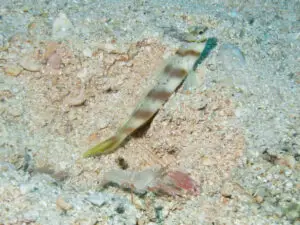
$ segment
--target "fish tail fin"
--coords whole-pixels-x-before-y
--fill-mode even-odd
[[[106,154],[110,153],[114,151],[119,147],[126,137],[125,137],[122,135],[115,135],[98,144],[87,151],[83,154],[83,156],[84,158]]]

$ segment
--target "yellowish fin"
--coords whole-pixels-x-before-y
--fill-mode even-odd
[[[110,153],[116,150],[124,140],[125,139],[120,136],[113,136],[98,144],[84,153],[83,156],[84,158],[94,156],[105,154],[106,154]]]

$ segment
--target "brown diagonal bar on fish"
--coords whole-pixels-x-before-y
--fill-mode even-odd
[[[201,43],[193,43],[187,44],[178,49],[176,53],[169,61],[161,72],[157,84],[153,87],[134,111],[126,123],[117,131],[115,135],[98,144],[84,153],[84,157],[94,156],[111,153],[111,152],[115,151],[126,138],[139,128],[148,122],[163,105],[180,85],[193,68],[202,51],[205,49],[205,42]]]

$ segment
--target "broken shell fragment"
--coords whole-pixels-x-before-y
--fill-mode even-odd
[[[10,76],[17,76],[22,72],[22,68],[16,65],[7,65],[9,66],[5,66],[4,69],[5,73]]]
[[[56,201],[56,204],[57,208],[63,211],[67,211],[73,208],[73,206],[65,201],[61,196],[59,196]]]
[[[76,96],[71,96],[71,95],[66,97],[64,100],[64,104],[66,105],[73,106],[79,106],[83,104],[86,100],[85,93],[85,88],[82,84],[82,86],[78,95]]]
[[[22,66],[25,70],[33,72],[37,72],[40,71],[41,67],[41,66],[38,62],[33,59],[29,57],[24,57],[20,62],[20,66]]]

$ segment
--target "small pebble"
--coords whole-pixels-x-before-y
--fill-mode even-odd
[[[234,187],[233,186],[230,182],[225,182],[227,183],[224,183],[222,188],[221,189],[221,195],[225,197],[229,197],[230,198],[232,196]]]
[[[261,203],[265,200],[264,199],[262,196],[258,195],[255,197],[255,201],[260,204]]]
[[[21,59],[20,64],[25,70],[33,72],[38,72],[39,70],[40,72],[41,66],[38,62],[33,59],[29,57],[23,57],[25,58]]]
[[[38,211],[32,210],[28,210],[28,211],[24,213],[22,217],[24,218],[24,221],[36,221],[39,217],[40,215]],[[25,224],[27,223],[22,223]]]
[[[285,176],[289,177],[290,176],[292,175],[292,170],[285,170],[284,172]]]
[[[208,103],[208,99],[204,97],[199,98],[201,97],[199,97],[194,103],[195,103],[194,107],[198,110],[202,110],[206,107]]]
[[[19,66],[15,65],[12,65],[4,67],[4,70],[7,75],[12,76],[17,76],[22,72],[22,68]]]
[[[86,57],[90,57],[88,58],[92,57],[92,50],[90,48],[85,48],[83,51],[83,55]]]
[[[10,109],[9,107],[8,114],[14,117],[18,117],[22,115],[23,113],[23,112],[22,108],[18,107],[11,107]]]
[[[58,39],[62,39],[67,37],[71,35],[72,33],[74,28],[71,22],[65,13],[60,13],[58,17],[55,20],[53,24],[52,31],[53,38]]]
[[[96,193],[92,194],[85,199],[95,205],[100,206],[104,205],[107,201],[107,197],[103,194],[99,192],[100,193]]]
[[[33,191],[35,187],[34,185],[30,184],[21,184],[19,188],[21,194],[25,195],[26,194]]]
[[[220,46],[220,48],[216,57],[216,61],[224,67],[224,69],[228,70],[229,71],[233,70],[237,70],[244,67],[246,65],[246,61],[244,56],[242,52],[239,48],[239,47],[232,44],[227,43]]]
[[[73,206],[65,201],[62,197],[59,196],[56,201],[56,205],[58,209],[65,211],[67,211],[73,208]]]
[[[85,93],[85,88],[86,87],[82,86],[78,95],[76,96],[71,95],[67,96],[64,100],[64,104],[66,105],[73,106],[78,106],[82,105],[85,101],[86,100]]]

